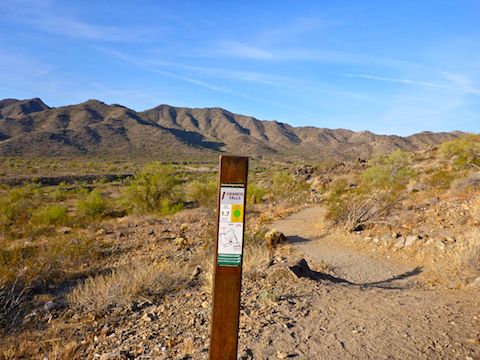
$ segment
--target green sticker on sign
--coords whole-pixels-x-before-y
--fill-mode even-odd
[[[218,265],[221,266],[239,266],[241,263],[241,255],[233,255],[223,254],[219,254],[218,257]]]

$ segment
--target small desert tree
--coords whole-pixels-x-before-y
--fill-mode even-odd
[[[374,159],[358,180],[358,184],[354,186],[348,185],[345,180],[335,183],[330,190],[330,195],[326,198],[329,217],[336,222],[341,223],[350,231],[360,230],[369,225],[385,222],[392,208],[401,200],[403,192],[414,173],[411,167],[411,159],[409,154],[399,149],[387,156]]]
[[[480,169],[480,135],[476,134],[465,134],[453,140],[443,143],[440,147],[440,152],[443,157],[452,161],[454,166],[458,168],[464,168],[469,166],[473,166]]]
[[[39,195],[38,188],[34,185],[29,184],[22,187],[13,189],[3,193],[0,193],[0,233],[14,233],[15,231],[25,227],[29,222],[31,218],[33,210],[39,201]]]
[[[182,205],[179,198],[176,187],[180,183],[179,179],[175,176],[173,166],[164,165],[158,162],[148,164],[144,167],[125,190],[124,199],[125,204],[137,213],[170,213],[180,209]]]
[[[94,218],[99,217],[103,214],[107,207],[106,201],[104,195],[97,189],[95,189],[82,199],[79,200],[77,204],[77,208],[79,215],[85,218]]]
[[[272,183],[270,190],[275,200],[283,200],[287,199],[291,202],[299,202],[304,201],[305,195],[310,189],[310,185],[305,181],[301,179],[294,177],[293,175],[286,172],[278,172],[273,176]]]
[[[216,181],[207,179],[198,179],[192,181],[188,183],[185,190],[191,200],[195,201],[199,206],[210,207],[215,207],[216,203],[217,187]]]

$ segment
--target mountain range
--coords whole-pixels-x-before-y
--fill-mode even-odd
[[[269,157],[277,159],[290,159],[321,160],[328,159],[343,160],[390,152],[398,148],[410,151],[425,149],[458,136],[461,132],[440,133],[424,132],[405,137],[390,135],[377,135],[368,131],[357,132],[343,129],[331,129],[312,127],[295,127],[276,121],[262,121],[250,116],[239,115],[220,108],[206,108],[198,109],[161,105],[146,111],[138,112],[118,104],[109,105],[97,100],[90,100],[80,104],[51,108],[38,98],[24,100],[8,99],[0,100],[0,156],[34,157],[39,156],[94,156],[120,158],[148,157],[161,160],[184,159],[210,159],[221,153]]]

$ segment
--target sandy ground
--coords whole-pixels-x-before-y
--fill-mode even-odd
[[[328,229],[322,227],[324,211],[321,207],[312,207],[276,222],[274,227],[288,236],[296,249],[307,259],[314,270],[316,263],[330,266],[329,272],[340,282],[319,281],[312,287],[312,280],[303,279],[296,290],[296,306],[303,304],[305,311],[293,321],[294,326],[280,324],[270,327],[255,340],[244,343],[252,352],[255,359],[293,358],[304,359],[480,359],[480,292],[478,288],[458,290],[431,290],[421,285],[421,264],[400,264],[380,255],[361,252],[348,247],[348,241],[336,239],[330,235]],[[284,316],[289,317],[287,309]]]
[[[340,277],[356,284],[363,285],[373,283],[386,285],[392,282],[397,286],[406,286],[418,273],[414,266],[396,263],[389,259],[378,254],[369,254],[348,248],[348,242],[331,234],[328,228],[324,226],[325,209],[319,205],[314,207],[307,208],[289,217],[276,222],[273,227],[284,234],[305,257],[309,262],[326,264],[331,267],[334,273]]]
[[[352,240],[324,226],[324,211],[320,206],[303,210],[272,225],[289,237],[293,246],[280,246],[275,253],[275,264],[260,273],[243,274],[238,358],[244,360],[264,360],[287,359],[303,360],[326,359],[480,359],[480,287],[452,290],[440,287],[433,289],[425,284],[426,264],[401,261],[396,257],[371,251],[366,247],[356,246]],[[203,269],[188,288],[168,293],[158,301],[148,300],[111,308],[103,314],[86,314],[82,312],[45,310],[38,314],[32,331],[0,338],[0,359],[118,359],[195,360],[208,358],[211,306],[211,296],[205,283],[209,273]],[[121,240],[128,247],[136,245],[139,258],[159,258],[176,255],[180,251],[169,238],[177,234],[187,216],[174,223],[127,225],[116,229],[125,233]],[[297,278],[287,269],[287,264],[301,258],[306,258],[314,276]],[[204,256],[206,250],[198,247],[203,243],[200,239],[184,250],[185,263],[193,256]],[[209,226],[196,221],[190,225],[195,233]],[[2,357],[2,349],[9,349],[7,356]]]

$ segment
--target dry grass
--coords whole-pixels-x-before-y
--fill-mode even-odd
[[[249,244],[245,246],[243,257],[242,273],[244,277],[251,278],[264,274],[270,264],[272,257],[272,251],[265,246],[260,244]],[[214,265],[213,259],[207,258],[202,267],[206,270],[203,272],[202,289],[206,294],[211,294],[213,287]]]
[[[47,331],[40,331],[37,329],[30,329],[18,334],[14,337],[10,337],[8,345],[0,348],[0,360],[29,359],[39,359],[58,360],[62,359],[77,360],[82,360],[87,358],[82,350],[88,347],[93,339],[87,336],[83,341],[77,341],[72,339],[72,329],[67,329],[64,327],[58,327],[56,322],[51,322]]]
[[[259,215],[257,221],[257,225],[260,227],[270,224],[274,221],[283,218],[292,214],[298,211],[304,207],[304,204],[291,204],[284,202],[285,203],[280,203],[273,206],[268,206],[262,207],[258,209]]]
[[[465,241],[460,244],[456,256],[456,262],[458,267],[464,271],[472,273],[476,276],[480,275],[480,229],[475,228],[467,232],[465,237]]]
[[[260,274],[264,273],[270,264],[272,256],[272,252],[266,247],[261,245],[252,244],[252,245],[246,247],[244,251],[243,268],[243,274],[250,277],[254,277]]]
[[[213,289],[214,277],[213,279],[215,269],[214,266],[214,262],[210,259],[206,259],[206,263],[205,261],[204,266],[205,271],[203,272],[202,283],[202,289],[205,293],[210,295],[212,293]]]
[[[477,196],[474,200],[471,205],[470,212],[474,221],[476,224],[480,224],[480,196]]]
[[[73,235],[61,235],[53,236],[40,240],[35,243],[30,243],[0,242],[0,273],[4,281],[3,283],[15,281],[19,277],[27,286],[36,281],[51,284],[56,284],[63,281],[72,273],[81,268],[86,261],[93,261],[97,259],[99,254],[99,244],[93,237],[82,235],[77,236]]]
[[[176,290],[186,285],[188,278],[188,267],[183,266],[179,267],[174,267],[171,263],[155,264],[146,264],[142,262],[116,269],[107,275],[100,275],[89,278],[83,283],[79,285],[66,296],[70,307],[88,312],[102,313],[112,307],[129,305],[134,301],[140,298],[155,298]]]
[[[46,344],[44,345],[45,349],[44,351],[47,355],[44,356],[44,359],[47,358],[50,360],[57,360],[66,359],[79,360],[83,358],[79,351],[82,345],[74,341],[65,341],[62,339],[57,337],[57,338],[51,340]]]
[[[21,312],[21,305],[25,300],[28,289],[19,283],[19,279],[18,278],[11,283],[6,282],[0,278],[0,329],[5,328],[14,324],[15,324]]]

